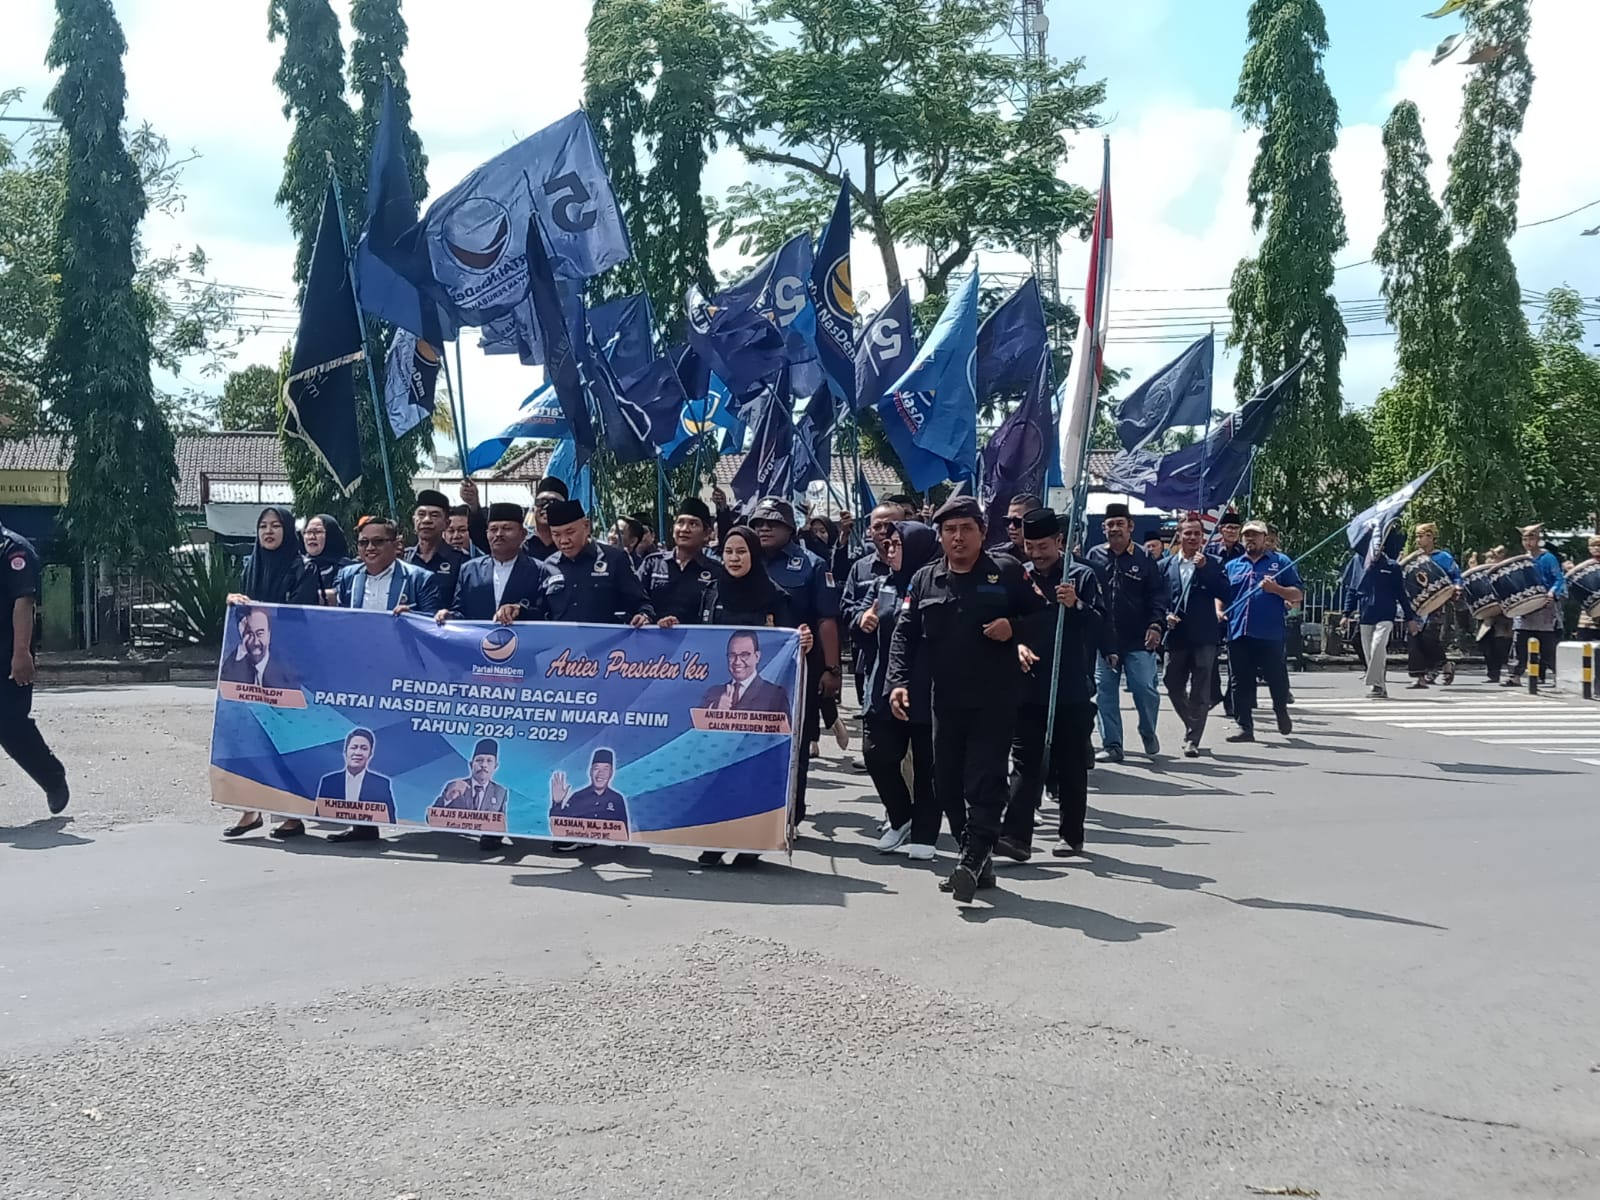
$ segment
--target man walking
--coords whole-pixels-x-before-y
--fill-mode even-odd
[[[35,668],[33,645],[35,634],[35,612],[40,590],[40,565],[34,546],[27,539],[0,524],[0,555],[7,586],[8,610],[0,619],[0,643],[4,643],[7,675],[0,679],[0,746],[44,792],[50,813],[60,814],[70,802],[64,767],[47,745],[31,714]]]
[[[1396,529],[1375,553],[1371,562],[1353,569],[1355,579],[1346,608],[1357,611],[1362,651],[1366,660],[1366,685],[1371,699],[1387,699],[1386,673],[1388,644],[1398,612],[1407,623],[1408,631],[1415,637],[1422,628],[1406,593],[1404,573],[1393,553],[1403,544],[1403,534]]]
[[[1178,550],[1162,562],[1170,609],[1165,639],[1167,663],[1164,681],[1168,697],[1184,725],[1183,756],[1197,757],[1213,699],[1213,674],[1220,645],[1220,626],[1229,592],[1228,578],[1221,564],[1204,552],[1205,528],[1197,515],[1191,514],[1178,525]]]
[[[1243,526],[1244,555],[1226,564],[1232,596],[1228,611],[1229,629],[1228,653],[1233,684],[1234,717],[1240,730],[1226,739],[1230,743],[1254,742],[1254,713],[1258,679],[1267,682],[1280,734],[1288,735],[1294,727],[1288,710],[1289,686],[1285,648],[1287,609],[1303,600],[1303,584],[1292,562],[1283,554],[1266,549],[1267,528],[1264,522],[1253,520]]]
[[[1102,746],[1099,761],[1123,762],[1123,726],[1119,692],[1124,673],[1133,696],[1144,754],[1153,757],[1161,752],[1156,730],[1159,699],[1155,651],[1159,648],[1166,625],[1166,591],[1155,563],[1143,549],[1132,542],[1133,527],[1128,505],[1114,502],[1107,507],[1103,527],[1107,542],[1090,550],[1086,558],[1099,580],[1110,628],[1106,652],[1100,656],[1097,668],[1097,709]]]

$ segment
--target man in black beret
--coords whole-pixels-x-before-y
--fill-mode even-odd
[[[638,575],[662,628],[670,628],[679,624],[702,624],[706,597],[717,576],[717,567],[704,555],[713,520],[709,506],[697,496],[689,496],[679,504],[673,526],[673,544],[671,550],[661,549],[646,558],[639,568]]]
[[[448,523],[450,504],[444,494],[436,490],[425,489],[417,493],[413,516],[416,544],[405,551],[404,560],[433,574],[441,608],[451,607],[459,573],[470,557],[443,541]]]
[[[1120,701],[1121,679],[1126,675],[1133,696],[1144,753],[1152,758],[1161,751],[1156,731],[1159,698],[1156,657],[1166,626],[1167,604],[1165,584],[1155,562],[1143,548],[1133,543],[1131,513],[1126,503],[1108,504],[1102,526],[1107,542],[1089,550],[1086,560],[1096,573],[1106,598],[1105,609],[1110,630],[1097,669],[1097,712],[1102,744],[1101,761],[1123,761],[1123,726]]]
[[[958,496],[946,502],[934,517],[944,555],[915,573],[892,637],[887,677],[891,710],[898,719],[910,719],[912,669],[919,663],[932,674],[931,714],[935,747],[934,780],[936,796],[963,848],[956,868],[940,886],[962,904],[971,901],[979,888],[994,885],[992,859],[1008,797],[1007,772],[1018,704],[1024,689],[1020,644],[1023,621],[1044,609],[1045,601],[1028,583],[1019,562],[1007,555],[994,558],[984,552],[983,510],[975,496]]]

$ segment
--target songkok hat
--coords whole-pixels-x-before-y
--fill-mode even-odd
[[[539,480],[536,489],[536,494],[552,493],[565,498],[569,498],[569,489],[567,483],[559,477],[548,475]]]
[[[1131,514],[1129,506],[1121,502],[1112,502],[1107,505],[1104,515],[1105,519],[1120,518],[1130,518]]]
[[[608,748],[600,748],[593,751],[591,758],[591,766],[600,765],[602,764],[615,766],[614,751]]]
[[[472,757],[486,755],[498,758],[498,743],[493,739],[485,738],[477,741]]]
[[[512,522],[520,524],[524,521],[526,513],[521,505],[510,502],[494,502],[488,506],[487,522]]]
[[[1224,527],[1240,527],[1242,524],[1242,519],[1239,513],[1235,510],[1229,509],[1222,515],[1217,524],[1219,528]]]
[[[1059,518],[1055,512],[1046,508],[1037,508],[1025,514],[1021,521],[1024,539],[1037,539],[1055,536],[1062,532]]]
[[[415,507],[420,508],[429,507],[436,508],[447,513],[450,507],[450,503],[448,499],[442,492],[431,489],[425,489],[416,493],[415,502]]]
[[[677,507],[676,515],[680,517],[687,516],[699,520],[703,526],[709,527],[713,521],[709,506],[697,496],[690,496],[683,499]]]
[[[546,520],[551,527],[567,526],[584,519],[586,515],[583,504],[577,500],[563,499],[548,504],[546,511]]]

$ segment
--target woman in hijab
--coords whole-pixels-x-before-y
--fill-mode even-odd
[[[331,514],[319,514],[306,521],[303,536],[307,557],[318,573],[322,600],[326,604],[333,603],[332,596],[338,571],[356,562],[349,554],[348,540],[340,524]]]
[[[803,654],[809,652],[813,643],[812,631],[805,625],[794,626],[789,593],[771,581],[762,563],[759,537],[749,526],[734,526],[721,540],[721,570],[715,583],[707,591],[702,615],[705,624],[753,627],[797,628]],[[707,851],[699,855],[699,863],[706,866],[721,864],[722,853]],[[735,856],[735,866],[754,862],[759,855],[742,853]]]
[[[897,720],[890,708],[887,682],[891,640],[914,574],[939,553],[935,529],[916,521],[897,522],[886,551],[890,572],[880,586],[877,604],[865,613],[855,629],[855,636],[875,648],[865,686],[863,754],[866,768],[886,808],[888,827],[875,846],[882,853],[900,852],[917,861],[933,860],[941,816],[933,785],[933,736],[931,712],[931,666],[926,655],[916,656],[910,690],[909,720]],[[908,749],[913,760],[909,785],[902,768]]]
[[[227,597],[230,606],[257,603],[300,605],[318,605],[320,600],[318,571],[303,555],[293,515],[286,507],[274,506],[264,509],[258,518],[256,543],[245,564],[240,591]],[[258,812],[243,812],[234,824],[223,831],[223,837],[235,838],[261,828],[264,821]],[[273,830],[271,836],[283,839],[302,835],[305,831],[302,820],[288,819]]]

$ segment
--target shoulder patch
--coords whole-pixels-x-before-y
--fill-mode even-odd
[[[788,563],[789,568],[793,570],[798,570],[804,565],[804,558],[796,557],[798,558],[791,558]]]
[[[987,582],[992,583],[997,583],[1000,578],[1000,574],[996,572],[987,575]]]

